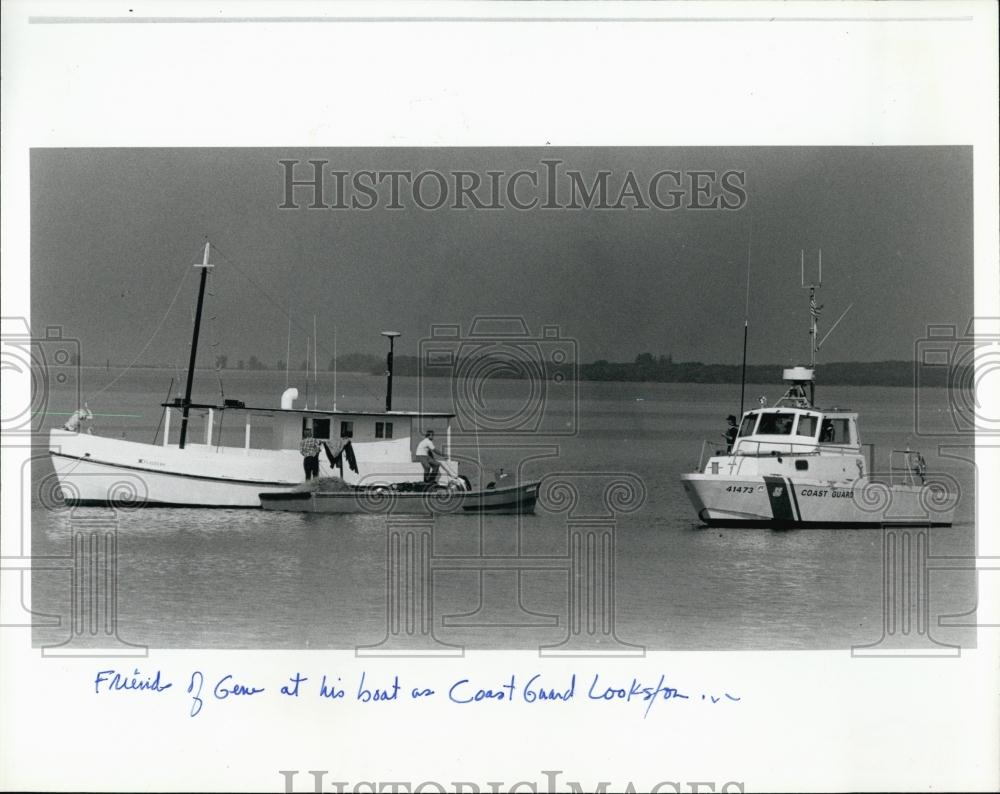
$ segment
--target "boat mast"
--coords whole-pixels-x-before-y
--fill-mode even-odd
[[[307,335],[307,341],[306,345],[305,358],[305,408],[308,409],[309,405],[309,378],[310,356],[310,339]]]
[[[822,253],[821,248],[818,252],[818,264],[817,283],[806,284],[804,273],[804,251],[800,251],[801,284],[803,288],[809,289],[810,335],[810,368],[815,369],[817,353],[827,339],[853,307],[852,302],[831,326],[822,339],[818,338],[818,319],[824,306],[816,304],[816,292],[822,285]],[[813,380],[810,384],[810,403],[814,402],[814,394],[815,386]]]
[[[290,350],[290,344],[292,327],[291,308],[289,304],[288,313],[288,328],[286,342],[286,347],[285,388],[287,389],[289,385]]]
[[[800,250],[800,275],[802,287],[809,290],[809,304],[810,324],[809,329],[810,345],[810,369],[815,369],[816,361],[816,354],[819,348],[818,341],[818,318],[822,309],[816,302],[816,290],[822,286],[822,253],[821,248],[818,253],[818,267],[817,282],[806,284],[804,274],[804,250]],[[810,405],[815,403],[815,380],[810,382]]]
[[[193,332],[185,394],[183,402],[182,420],[179,441],[179,448],[183,449],[185,447],[197,351],[206,281],[209,268],[214,267],[208,262],[209,257],[210,243],[206,241],[202,263],[193,266],[202,268]]]
[[[387,379],[385,407],[386,412],[392,411],[392,399],[393,358],[395,338],[401,336],[400,332],[392,331],[382,331],[381,334],[389,339],[389,351],[387,357],[387,366],[386,375]]]

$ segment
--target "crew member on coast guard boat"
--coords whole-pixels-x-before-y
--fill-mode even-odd
[[[726,440],[726,451],[730,452],[737,437],[738,433],[738,427],[736,417],[732,415],[727,416],[728,427],[724,434],[723,434]]]

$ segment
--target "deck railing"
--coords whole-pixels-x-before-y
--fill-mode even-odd
[[[924,485],[926,478],[926,464],[922,455],[918,450],[892,450],[890,454],[889,476],[891,484],[899,483],[913,486]]]
[[[707,439],[702,442],[697,471],[703,471],[708,451],[707,457],[730,455],[739,458],[771,457],[779,455],[800,457],[804,456],[857,454],[860,449],[856,446],[848,446],[832,444],[818,444],[814,442],[787,442],[737,441],[738,448],[736,452],[727,451],[725,444]],[[861,444],[860,448],[867,453],[868,471],[873,472],[875,448],[873,444]],[[761,451],[761,445],[766,445],[768,449]]]

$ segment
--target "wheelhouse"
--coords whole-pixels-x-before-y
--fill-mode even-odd
[[[841,409],[823,409],[777,406],[772,408],[755,409],[744,414],[732,452],[744,455],[769,454],[773,451],[782,451],[788,453],[819,453],[825,448],[860,449],[860,440],[857,427],[857,413]]]

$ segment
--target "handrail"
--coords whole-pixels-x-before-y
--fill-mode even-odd
[[[925,484],[926,478],[926,463],[921,453],[917,450],[894,450],[890,452],[889,476],[890,484],[894,484],[896,476],[900,477],[901,483],[913,486]],[[902,456],[902,464],[897,466],[897,456]]]
[[[874,446],[870,444],[863,444],[858,447],[848,447],[843,445],[821,444],[814,442],[769,442],[737,440],[738,449],[731,451],[725,450],[725,442],[719,442],[709,439],[703,439],[702,442],[697,471],[704,471],[706,458],[728,456],[739,458],[773,457],[778,455],[795,456],[803,456],[838,455],[842,456],[864,454],[863,449],[868,447],[868,469],[872,468],[874,453]],[[761,446],[765,444],[769,447],[766,451],[761,451]]]
[[[707,440],[703,439],[702,442],[698,465],[696,470],[700,472],[704,467],[704,461],[706,449],[710,442]]]
[[[791,457],[806,456],[818,456],[835,452],[839,455],[855,454],[864,456],[867,465],[863,475],[870,477],[874,476],[875,468],[875,445],[870,443],[860,444],[860,449],[850,449],[840,446],[809,444],[800,444],[796,442],[788,442],[789,451],[774,450],[763,453],[759,451],[759,444],[772,442],[744,442],[744,444],[754,443],[758,444],[757,452],[727,452],[720,443],[707,439],[703,439],[696,472],[705,471],[706,457],[730,456],[736,458],[771,457],[781,454]],[[894,480],[894,475],[901,475],[904,481],[916,486],[918,478],[921,484],[925,481],[926,465],[920,451],[904,450],[892,450],[890,454],[890,464],[889,479],[891,485]],[[895,455],[905,455],[903,465],[895,465]],[[796,446],[807,447],[807,451],[795,451],[790,448]],[[737,474],[742,467],[741,461],[737,468]]]
[[[860,450],[856,446],[825,443],[809,442],[751,441],[745,440],[738,440],[739,449],[731,453],[736,456],[755,457],[765,457],[777,454],[803,455],[836,454],[842,455],[853,454],[858,454]],[[746,451],[751,445],[755,445],[755,451]],[[768,445],[767,451],[760,451],[763,445]]]

